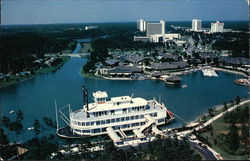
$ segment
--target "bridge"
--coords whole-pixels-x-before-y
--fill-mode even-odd
[[[82,57],[86,57],[90,55],[90,53],[80,53],[76,54],[68,53],[64,53],[62,54],[45,54],[45,57],[57,57],[55,56],[63,57],[67,56],[68,57],[80,57],[78,58]]]

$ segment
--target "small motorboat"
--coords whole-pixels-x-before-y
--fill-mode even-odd
[[[183,87],[181,88],[185,88],[189,87],[185,84],[181,86]]]
[[[12,110],[8,113],[12,114],[15,113],[15,112],[16,111]]]
[[[34,130],[34,127],[30,127],[28,128],[26,129],[28,130]]]

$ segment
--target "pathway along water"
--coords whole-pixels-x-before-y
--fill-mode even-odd
[[[99,90],[108,92],[109,96],[114,97],[114,96],[131,95],[134,93],[134,97],[142,97],[148,99],[161,97],[161,101],[172,111],[177,114],[187,122],[192,121],[212,107],[216,105],[221,104],[225,101],[229,101],[238,96],[242,98],[248,98],[248,88],[243,86],[236,85],[233,81],[238,76],[236,75],[223,72],[218,72],[219,77],[204,77],[200,71],[190,74],[181,76],[183,84],[187,84],[188,88],[171,87],[160,81],[146,80],[122,81],[106,80],[102,79],[86,78],[81,75],[80,72],[83,65],[87,60],[80,58],[71,58],[61,69],[56,72],[42,75],[35,77],[34,79],[0,89],[0,95],[2,99],[2,110],[3,114],[12,117],[14,116],[8,112],[19,109],[23,111],[24,115],[24,127],[27,128],[32,126],[35,119],[38,119],[42,121],[42,117],[46,116],[55,119],[55,114],[54,103],[56,99],[58,106],[63,106],[67,104],[71,104],[71,109],[76,110],[82,107],[82,84],[85,84],[89,91],[89,101],[92,102],[92,92]],[[171,127],[182,126],[183,122],[177,119],[172,123],[166,127]],[[33,137],[33,133],[30,131],[26,131],[25,138]]]

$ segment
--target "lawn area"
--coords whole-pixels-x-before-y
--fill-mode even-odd
[[[248,160],[247,156],[241,155],[233,155],[229,154],[220,148],[218,144],[215,145],[215,143],[214,138],[220,134],[227,134],[229,131],[229,124],[224,122],[224,120],[222,116],[221,118],[220,118],[212,123],[213,130],[212,131],[214,132],[209,131],[201,133],[200,135],[207,140],[211,144],[213,149],[217,152],[226,160]],[[248,103],[240,107],[239,108],[248,106],[249,108],[250,103]],[[239,127],[239,129],[238,133],[240,133],[240,130],[241,124],[236,124],[237,127]],[[207,118],[209,118],[208,115]]]
[[[90,51],[88,50],[92,51],[91,43],[81,43],[82,49],[81,47],[80,53],[85,53]]]

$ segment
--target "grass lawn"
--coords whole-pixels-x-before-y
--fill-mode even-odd
[[[219,146],[214,144],[214,140],[213,136],[214,136],[221,134],[225,134],[229,132],[228,128],[229,126],[229,124],[225,123],[223,119],[223,117],[221,117],[221,118],[217,120],[212,123],[213,131],[213,135],[212,137],[211,135],[211,131],[201,133],[200,135],[209,141],[210,144],[211,142],[212,147],[216,152],[220,153],[221,156],[226,160],[248,160],[248,158],[244,156],[240,155],[233,155],[229,154],[221,149]],[[243,105],[244,107],[248,105],[249,107],[250,103],[247,104]],[[207,118],[209,118],[208,115]]]

